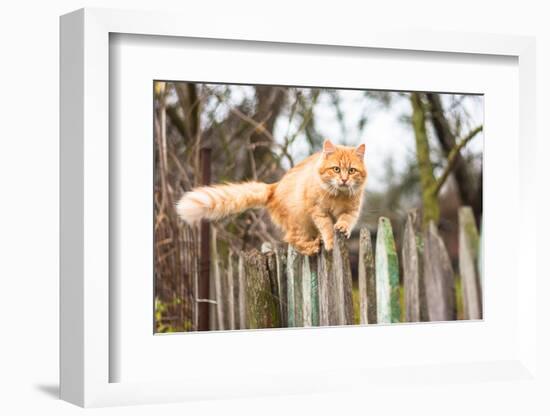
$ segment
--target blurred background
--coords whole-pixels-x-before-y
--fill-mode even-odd
[[[407,213],[417,209],[420,228],[431,220],[436,223],[456,270],[458,243],[457,209],[462,205],[471,205],[479,228],[482,217],[483,127],[483,96],[479,95],[310,88],[209,84],[158,81],[154,83],[155,167],[155,312],[156,332],[173,332],[196,330],[194,311],[199,236],[197,230],[186,226],[177,218],[174,205],[183,193],[202,183],[200,152],[202,148],[211,148],[211,183],[231,181],[256,180],[270,183],[278,181],[285,171],[307,156],[320,150],[324,139],[328,138],[337,144],[352,146],[365,142],[368,176],[362,214],[349,243],[352,269],[356,268],[358,251],[358,229],[365,224],[375,236],[378,219],[382,215],[391,219],[398,252]],[[251,210],[213,224],[221,253],[258,248],[266,241],[277,245],[281,237],[264,210]]]

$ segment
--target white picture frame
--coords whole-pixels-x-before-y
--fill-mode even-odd
[[[535,43],[534,38],[502,35],[384,31],[360,28],[329,35],[321,28],[305,31],[291,27],[281,31],[277,24],[252,25],[244,34],[234,32],[235,22],[220,21],[206,27],[199,21],[186,21],[178,14],[96,9],[83,9],[61,17],[61,329],[61,398],[81,406],[98,406],[176,401],[221,397],[251,397],[257,395],[310,393],[362,387],[387,384],[398,377],[405,384],[415,379],[421,383],[446,380],[479,383],[485,380],[536,381],[536,305],[534,301],[536,288],[535,252],[533,248],[536,226],[534,190],[531,180],[535,169]],[[262,380],[235,380],[234,373],[211,378],[206,370],[203,376],[174,381],[110,382],[110,365],[118,358],[110,348],[109,332],[110,314],[109,279],[111,263],[109,256],[109,193],[111,160],[109,154],[109,36],[114,33],[190,38],[223,39],[227,41],[276,42],[282,44],[323,45],[344,48],[367,48],[432,52],[443,54],[499,55],[517,58],[519,70],[519,187],[517,251],[517,268],[525,273],[517,292],[515,319],[521,322],[514,339],[518,342],[508,357],[497,361],[416,363],[413,378],[409,377],[411,368],[368,367],[368,373],[360,364],[355,368],[346,367],[323,370],[324,378],[314,371],[298,368],[293,372],[272,373]],[[330,331],[323,334],[327,339],[339,335]],[[211,341],[223,334],[210,334]]]

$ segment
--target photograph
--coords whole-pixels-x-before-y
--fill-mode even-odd
[[[484,94],[451,92],[401,91],[277,85],[256,85],[157,80],[153,81],[154,210],[154,333],[170,333],[406,323],[483,320],[483,154]]]

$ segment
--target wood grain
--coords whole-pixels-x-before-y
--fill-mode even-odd
[[[251,329],[272,328],[279,327],[280,323],[279,317],[278,306],[275,298],[271,291],[271,284],[265,258],[261,253],[256,250],[248,251],[244,256],[244,265],[246,276],[246,314],[247,326]]]
[[[223,330],[225,329],[223,301],[224,294],[222,286],[217,246],[217,236],[216,229],[212,227],[211,234],[212,241],[211,242],[211,271],[214,283],[215,303],[214,307],[215,311],[215,328],[219,330]]]
[[[293,327],[297,326],[296,309],[296,303],[295,301],[296,297],[295,293],[296,285],[296,281],[301,271],[301,261],[299,253],[291,246],[289,244],[287,255],[286,273],[287,279],[287,305],[288,323],[288,327]]]
[[[332,252],[327,252],[323,247],[318,256],[318,261],[317,266],[318,274],[320,306],[320,325],[325,326],[339,325],[339,318],[340,314],[339,309],[341,305],[336,277],[333,271],[333,257]]]
[[[454,277],[450,259],[442,239],[439,235],[436,225],[432,222],[429,223],[428,228],[424,234],[424,253],[423,257],[424,269],[424,280],[429,321],[447,321],[456,319],[456,307]]]
[[[337,285],[339,306],[338,325],[350,325],[354,324],[354,316],[352,294],[352,280],[348,249],[346,243],[346,239],[344,235],[338,232],[335,232],[335,237],[333,253],[333,271]]]
[[[278,289],[278,293],[280,309],[281,326],[286,327],[288,326],[288,316],[287,293],[286,258],[287,258],[286,249],[281,246],[277,246],[275,249],[277,275]]]
[[[228,329],[232,330],[236,329],[236,311],[235,304],[236,298],[235,281],[236,277],[234,271],[234,254],[230,251],[228,255],[227,270],[227,275],[228,297],[227,295],[228,303],[227,307],[228,317]]]
[[[389,323],[400,322],[401,309],[400,304],[399,273],[399,266],[391,224],[388,218],[380,217],[378,224],[376,247],[376,280],[377,302],[377,323]]]
[[[373,324],[377,322],[376,287],[376,282],[374,258],[371,236],[367,226],[360,229],[359,252],[358,278],[360,309],[360,324]]]
[[[472,209],[469,207],[461,207],[459,211],[459,271],[462,282],[462,295],[464,310],[464,319],[482,319],[482,297],[480,275],[478,267],[479,263],[479,253],[480,241]]]
[[[428,319],[423,276],[422,251],[423,251],[421,237],[416,233],[414,224],[415,220],[413,213],[408,213],[403,238],[402,258],[403,264],[403,282],[405,310],[405,320],[408,322],[414,322],[425,321]]]
[[[246,281],[245,272],[244,257],[244,253],[240,252],[238,259],[238,313],[239,329],[245,329],[248,327],[246,319]]]

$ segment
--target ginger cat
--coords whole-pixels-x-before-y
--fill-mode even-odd
[[[312,255],[320,251],[321,240],[327,250],[332,250],[334,239],[334,229],[349,237],[358,217],[367,173],[364,161],[365,144],[355,147],[336,146],[326,139],[323,146],[323,151],[310,156],[286,172],[279,182],[271,184],[257,182],[231,183],[196,188],[184,194],[177,205],[177,211],[180,217],[189,224],[194,224],[204,218],[214,220],[238,213],[250,208],[266,207],[272,219],[285,233],[284,240],[305,255]]]

